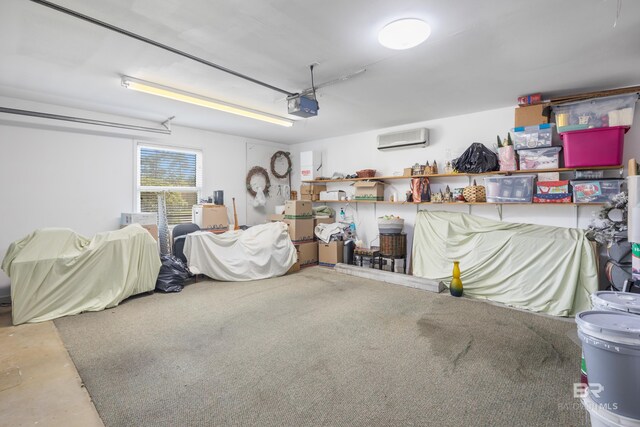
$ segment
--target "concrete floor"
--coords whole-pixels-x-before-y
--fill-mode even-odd
[[[85,427],[104,426],[66,350],[54,324],[50,321],[34,324],[11,326],[11,307],[1,307],[0,315],[0,424],[8,426],[80,426]]]

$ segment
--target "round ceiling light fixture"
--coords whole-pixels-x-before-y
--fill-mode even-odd
[[[402,50],[414,47],[425,41],[431,35],[431,28],[427,23],[419,19],[413,18],[407,18],[394,21],[386,25],[378,34],[378,41],[384,46],[391,49]]]

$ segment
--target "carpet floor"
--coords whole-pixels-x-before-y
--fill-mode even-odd
[[[317,266],[286,277],[243,283],[201,282],[187,286],[180,294],[153,294],[129,299],[117,308],[58,319],[54,322],[106,426],[211,426],[215,425],[312,426],[587,426],[587,415],[573,395],[573,383],[579,382],[580,348],[568,337],[575,324],[472,300],[466,300],[344,275]]]

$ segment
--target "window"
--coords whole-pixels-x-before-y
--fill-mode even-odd
[[[198,203],[202,184],[202,155],[201,151],[144,145],[138,144],[137,149],[137,199],[139,212],[158,212],[158,195],[166,191],[166,200],[167,216],[169,225],[173,225],[186,222],[191,222],[193,205]]]

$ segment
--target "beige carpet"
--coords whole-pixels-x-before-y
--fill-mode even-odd
[[[587,418],[578,401],[572,397],[572,384],[579,380],[580,349],[566,335],[576,327],[571,323],[487,304],[343,275],[324,268],[308,268],[294,275],[248,283],[203,282],[187,286],[181,294],[157,294],[130,299],[118,308],[59,319],[55,323],[106,426],[201,426],[224,425],[295,426],[563,426],[586,425]]]

